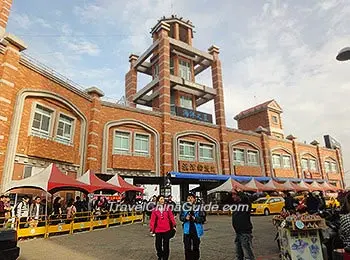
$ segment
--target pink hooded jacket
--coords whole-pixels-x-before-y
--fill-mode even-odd
[[[152,212],[150,222],[150,231],[154,233],[161,233],[170,231],[171,227],[175,227],[176,226],[176,222],[174,218],[174,216],[171,210],[170,210],[166,205],[162,212],[159,207],[158,205]]]

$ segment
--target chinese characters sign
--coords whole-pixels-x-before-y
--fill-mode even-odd
[[[179,161],[179,169],[181,172],[185,172],[204,173],[216,173],[216,168],[213,163],[195,162]]]
[[[200,121],[210,123],[212,123],[212,115],[210,114],[205,113],[184,108],[180,107],[175,107],[176,111],[176,115],[183,117]]]

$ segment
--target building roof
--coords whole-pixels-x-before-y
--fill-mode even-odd
[[[153,33],[160,23],[164,22],[170,24],[168,23],[176,22],[183,25],[187,27],[194,28],[194,26],[190,20],[187,20],[182,17],[178,17],[177,15],[171,15],[170,17],[166,17],[164,16],[160,19],[158,20],[156,25],[151,29],[151,34],[153,34]]]
[[[274,99],[267,101],[245,110],[241,112],[233,118],[236,120],[238,120],[252,115],[258,113],[262,111],[265,111],[269,109],[275,111],[279,113],[283,113],[282,109]]]

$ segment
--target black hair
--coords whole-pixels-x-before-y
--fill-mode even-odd
[[[26,200],[26,199],[30,199],[28,195],[24,195],[23,199]]]
[[[56,197],[54,201],[54,204],[57,204],[61,198],[60,197]]]
[[[74,199],[72,198],[68,201],[67,206],[69,207],[73,205],[74,203]]]
[[[194,197],[192,198],[196,199],[196,195],[193,193],[189,193],[187,194],[187,198],[190,197]]]
[[[6,196],[2,195],[1,194],[0,199],[2,199]]]
[[[40,196],[36,196],[34,200],[41,199],[41,197]]]
[[[156,200],[158,203],[161,197],[165,198],[165,196],[161,194],[162,195],[157,196],[157,200]]]
[[[76,201],[80,201],[80,196],[76,196]]]

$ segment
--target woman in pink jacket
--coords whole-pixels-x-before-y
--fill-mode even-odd
[[[176,229],[176,222],[173,214],[171,210],[165,203],[165,199],[163,195],[159,195],[157,198],[157,204],[156,208],[152,211],[150,223],[150,231],[156,234],[155,245],[157,253],[158,260],[168,260],[170,251],[169,248],[169,241],[172,235]]]

